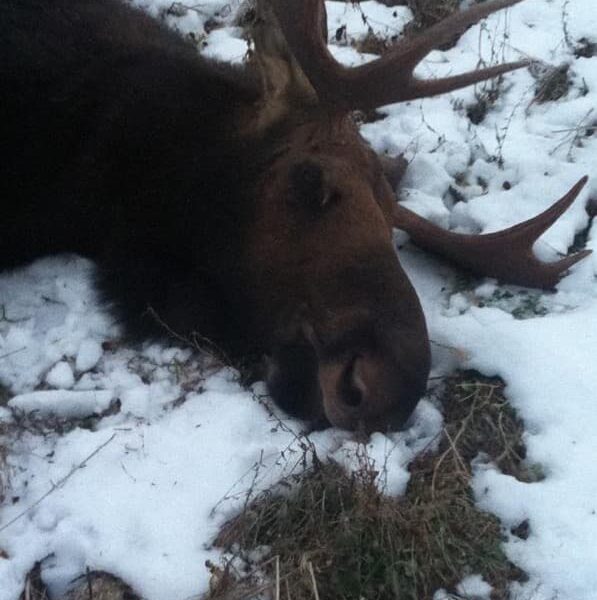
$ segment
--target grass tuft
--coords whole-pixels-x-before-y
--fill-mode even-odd
[[[254,597],[300,600],[317,598],[334,600],[385,599],[430,599],[439,587],[454,591],[456,584],[467,575],[478,572],[494,587],[494,598],[506,598],[509,581],[522,578],[523,574],[507,560],[502,549],[503,532],[497,519],[475,507],[470,488],[471,471],[470,462],[481,453],[506,472],[527,481],[537,480],[536,471],[524,465],[524,448],[521,441],[522,427],[504,398],[502,382],[467,374],[451,379],[446,385],[445,404],[446,425],[437,453],[420,455],[410,466],[411,477],[405,497],[384,496],[378,489],[378,475],[370,461],[364,460],[361,470],[349,475],[335,463],[318,464],[296,480],[284,482],[260,495],[238,516],[225,524],[213,544],[229,552],[221,566],[210,564],[213,586],[205,600],[231,600]]]
[[[531,65],[530,72],[536,80],[535,93],[533,102],[540,104],[556,101],[565,96],[568,92],[572,85],[572,81],[570,73],[570,65],[565,64],[555,67],[538,63]]]

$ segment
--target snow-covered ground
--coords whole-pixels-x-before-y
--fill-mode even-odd
[[[0,408],[0,421],[21,420],[21,436],[10,440],[9,483],[0,512],[0,600],[16,600],[32,563],[46,557],[43,575],[56,593],[88,567],[118,574],[149,600],[181,600],[208,588],[205,559],[218,560],[218,553],[208,547],[220,524],[246,501],[248,490],[262,489],[302,464],[301,424],[272,411],[260,384],[244,390],[231,370],[219,370],[184,349],[149,346],[139,351],[109,343],[119,332],[95,300],[90,283],[93,265],[81,258],[65,257],[42,260],[24,269],[0,275],[0,383],[11,392],[10,408]],[[435,377],[457,368],[471,368],[505,379],[508,398],[524,421],[529,462],[540,464],[546,476],[541,482],[522,483],[484,464],[477,467],[473,486],[479,506],[496,514],[507,529],[528,519],[529,539],[509,538],[505,546],[509,558],[531,577],[513,590],[513,597],[525,599],[597,600],[597,291],[595,254],[576,266],[552,294],[503,287],[486,280],[463,286],[452,270],[408,245],[399,254],[422,299],[433,341]],[[408,206],[441,225],[464,231],[493,231],[532,216],[551,204],[585,173],[592,177],[572,208],[536,244],[536,254],[549,261],[564,252],[590,222],[584,206],[597,196],[597,129],[597,58],[573,54],[582,39],[597,44],[597,14],[593,0],[528,0],[470,29],[453,50],[432,53],[417,71],[423,77],[436,77],[473,68],[480,63],[531,57],[551,66],[569,65],[570,88],[560,100],[535,102],[537,66],[506,76],[496,101],[480,125],[472,125],[465,112],[492,84],[488,83],[437,98],[386,107],[385,119],[362,126],[363,133],[378,152],[405,153],[411,162],[401,195]],[[388,493],[401,493],[408,482],[407,464],[441,429],[441,415],[430,399],[421,401],[409,431],[371,437],[369,454],[387,467],[385,482]],[[216,0],[166,18],[173,24],[203,40],[206,53],[241,61],[247,47],[237,28],[203,29],[208,19],[229,25],[240,3]],[[309,436],[318,453],[351,465],[357,445],[350,433],[330,430]],[[391,37],[411,18],[406,8],[360,3],[374,30]],[[349,3],[328,2],[330,37],[345,23],[349,37],[367,34],[360,12]],[[138,0],[155,15],[172,5],[171,0]],[[349,47],[334,47],[334,54],[347,63],[363,60]],[[597,246],[597,231],[589,227],[586,248]],[[42,432],[40,420],[55,424],[53,433]]]

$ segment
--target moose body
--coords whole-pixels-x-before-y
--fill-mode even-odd
[[[309,69],[310,55],[301,56],[301,47],[317,47],[317,43],[303,44],[283,18],[284,12],[311,11],[297,35],[321,32],[322,7],[312,0],[273,2],[288,44],[311,84],[271,105],[264,90],[263,73],[255,66],[236,67],[203,60],[191,44],[144,13],[116,0],[4,0],[0,5],[0,134],[2,141],[0,189],[4,210],[0,225],[0,268],[11,268],[48,253],[77,252],[97,261],[97,287],[132,338],[143,339],[172,331],[184,336],[196,332],[232,357],[267,354],[268,384],[274,399],[289,412],[319,424],[331,423],[346,428],[384,429],[402,426],[425,389],[429,366],[429,343],[420,304],[396,257],[390,234],[397,215],[394,198],[379,160],[360,137],[343,98],[329,100],[329,78],[324,69]],[[434,229],[429,233],[417,218],[403,212],[404,224],[415,218],[411,233],[415,241],[455,258],[460,239],[445,238]],[[521,66],[517,63],[474,74],[478,80]],[[416,92],[425,96],[472,82],[465,77],[458,85]],[[511,4],[517,0],[500,0],[483,14]]]
[[[247,172],[256,173],[256,145],[240,142],[235,132],[239,111],[256,99],[256,87],[240,70],[198,60],[195,49],[182,38],[139,11],[112,0],[62,2],[8,1],[0,7],[3,43],[1,48],[3,168],[2,195],[7,217],[0,226],[0,265],[9,267],[48,253],[75,252],[91,257],[100,265],[98,284],[106,297],[115,300],[129,332],[138,336],[148,335],[155,323],[141,316],[150,305],[176,328],[188,329],[185,319],[201,318],[210,336],[229,326],[232,331],[235,311],[226,311],[227,318],[218,323],[221,302],[238,294],[215,290],[235,276],[248,203],[243,201]]]

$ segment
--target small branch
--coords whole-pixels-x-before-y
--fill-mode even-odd
[[[233,363],[222,348],[219,347],[215,342],[195,331],[188,337],[174,330],[166,323],[162,319],[152,306],[147,306],[147,313],[170,335],[175,339],[186,345],[193,347],[199,352],[207,356],[216,362],[226,365],[232,365]]]
[[[317,584],[313,568],[312,563],[310,560],[307,564],[307,565],[311,579],[315,600],[320,600],[320,598],[318,592]]]
[[[0,305],[0,322],[5,322],[10,324],[14,324],[27,321],[29,318],[10,319],[7,315],[7,312],[6,307],[4,304]]]
[[[569,17],[568,10],[570,0],[565,0],[562,6],[562,26],[565,44],[570,50],[574,50],[574,46],[568,27],[568,21]]]
[[[27,347],[25,346],[20,348],[9,352],[2,355],[0,355],[0,360],[6,358],[7,358],[13,355],[21,352],[27,349]]]
[[[64,486],[71,477],[79,470],[84,468],[91,459],[95,456],[109,444],[113,441],[117,434],[115,432],[111,437],[100,445],[81,462],[77,465],[73,467],[70,472],[55,484],[52,484],[52,487],[36,501],[7,523],[0,527],[0,533],[2,532],[29,513],[38,506],[49,496],[58,489]]]
[[[279,555],[276,555],[275,566],[275,571],[276,575],[275,582],[275,600],[280,600],[280,559]]]
[[[467,428],[477,407],[478,393],[475,393],[468,397],[473,397],[473,401],[469,412],[463,420],[459,429],[454,437],[450,436],[446,428],[444,428],[444,433],[448,442],[448,447],[441,455],[434,468],[431,484],[432,497],[435,497],[436,482],[440,466],[449,455],[449,454],[453,453],[455,459],[460,466],[461,470],[467,473],[469,472],[464,462],[457,449],[457,445],[460,438]]]

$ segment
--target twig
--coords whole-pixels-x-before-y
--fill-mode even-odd
[[[128,470],[126,468],[123,462],[121,460],[120,464],[123,471],[133,482],[136,482],[136,478],[130,474]]]
[[[452,439],[447,428],[445,432],[448,441],[451,447],[453,454],[454,460],[460,468],[461,472],[468,474],[468,470],[466,465],[463,459],[458,450],[457,445],[458,438],[456,438]],[[464,426],[458,434],[458,437],[465,431],[465,427]]]
[[[568,8],[570,0],[565,0],[562,6],[562,26],[565,44],[570,50],[574,50],[574,45],[572,41],[568,27],[568,19],[569,17],[568,12]]]
[[[263,461],[264,451],[261,449],[259,461],[257,461],[250,467],[229,487],[227,491],[213,507],[210,512],[210,516],[214,516],[221,504],[231,499],[236,499],[245,494],[245,510],[250,497],[254,490],[254,488],[259,472],[264,466]],[[250,472],[254,472],[252,482],[248,490],[238,492],[233,494],[233,491],[245,478]]]
[[[27,349],[27,347],[25,346],[20,348],[9,352],[3,355],[0,355],[0,360],[6,358],[23,351]]]
[[[90,570],[89,566],[87,566],[85,575],[87,584],[88,594],[89,600],[93,600],[93,591],[92,580],[90,576]]]
[[[280,559],[279,555],[276,555],[275,560],[275,575],[276,573],[275,582],[275,600],[280,600]]]
[[[30,319],[27,317],[16,319],[12,319],[8,318],[7,313],[6,307],[4,304],[0,305],[0,322],[5,322],[10,324],[14,324],[26,321]]]
[[[435,497],[436,481],[440,466],[450,453],[454,453],[456,459],[460,464],[462,470],[467,471],[466,465],[464,463],[457,450],[457,443],[465,431],[476,409],[478,398],[478,393],[474,393],[468,398],[473,397],[473,401],[469,412],[463,420],[460,429],[453,438],[450,436],[446,428],[444,428],[444,432],[448,441],[449,446],[442,454],[436,464],[433,472],[431,484],[432,497]]]
[[[315,600],[320,600],[318,592],[317,584],[313,568],[312,563],[310,560],[307,564],[308,569],[310,574]]]
[[[58,489],[64,486],[69,479],[79,470],[84,468],[91,459],[95,456],[110,443],[111,443],[117,434],[115,432],[111,437],[100,445],[81,462],[70,470],[68,474],[58,481],[56,484],[52,484],[51,488],[36,501],[8,522],[0,527],[0,533],[5,530],[26,515],[39,505],[49,496]]]
[[[561,142],[556,145],[553,149],[549,151],[549,155],[552,156],[561,148],[569,142],[569,147],[565,158],[571,163],[573,160],[573,149],[575,145],[578,146],[583,134],[590,126],[585,125],[589,118],[594,111],[591,107],[585,114],[576,125],[577,126],[567,129],[555,130],[554,133],[563,133],[567,134],[563,137]]]
[[[519,101],[515,103],[503,126],[499,128],[496,123],[495,130],[495,134],[497,145],[497,149],[496,160],[499,168],[503,170],[504,164],[504,160],[503,151],[505,142],[511,125],[516,112],[522,104],[524,99],[524,95]]]
[[[219,347],[215,342],[195,331],[191,333],[189,338],[171,328],[160,316],[152,306],[148,306],[146,310],[147,314],[153,318],[157,323],[161,327],[170,335],[175,339],[186,345],[188,345],[212,359],[214,361],[226,365],[232,365],[233,363],[222,348]]]

